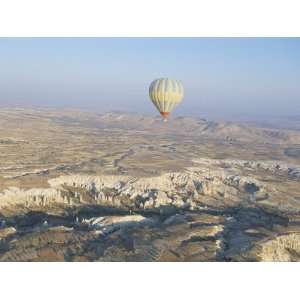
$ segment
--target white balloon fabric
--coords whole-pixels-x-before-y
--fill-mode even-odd
[[[157,79],[152,82],[149,89],[149,95],[153,103],[156,107],[162,116],[166,120],[170,113],[182,100],[184,93],[183,87],[181,81],[165,78],[160,78],[162,79]]]

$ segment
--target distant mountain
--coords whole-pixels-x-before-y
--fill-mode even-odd
[[[300,131],[283,129],[277,129],[266,127],[229,122],[222,122],[210,121],[202,118],[184,117],[178,117],[172,118],[167,122],[163,122],[160,116],[154,116],[144,115],[137,113],[111,112],[102,114],[90,112],[86,112],[73,109],[57,110],[59,109],[20,109],[0,109],[0,117],[5,124],[8,122],[18,122],[22,119],[33,122],[38,126],[40,121],[54,122],[66,126],[78,126],[84,128],[92,128],[135,131],[153,135],[179,135],[190,136],[221,140],[247,142],[259,143],[290,144],[300,144]]]
[[[293,144],[300,143],[300,132],[289,130],[258,127],[230,122],[220,122],[208,121],[202,118],[182,117],[171,118],[167,123],[162,122],[161,117],[157,116],[153,117],[136,114],[110,112],[98,116],[96,121],[100,127],[110,128],[129,129],[133,130],[144,131],[154,134],[171,134],[193,136],[201,136],[209,138],[245,141],[251,141],[263,143],[291,143]]]

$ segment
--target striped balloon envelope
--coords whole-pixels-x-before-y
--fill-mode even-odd
[[[162,79],[157,79],[152,82],[149,89],[149,95],[151,100],[158,110],[162,116],[165,122],[166,121],[170,113],[182,100],[184,93],[183,87],[181,81],[165,78],[160,78]]]

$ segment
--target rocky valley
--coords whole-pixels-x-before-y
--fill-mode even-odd
[[[123,113],[111,113],[101,114],[72,110],[18,109],[0,108],[0,261],[300,261],[300,131],[294,130],[264,128],[227,122],[216,122],[193,118],[177,117],[164,124],[159,118]]]

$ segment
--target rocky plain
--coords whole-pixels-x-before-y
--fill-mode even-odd
[[[116,112],[102,114],[75,110],[7,108],[0,108],[0,261],[300,261],[300,131],[296,129],[272,128],[228,122],[218,122],[197,118],[175,117],[165,124],[158,117]]]

